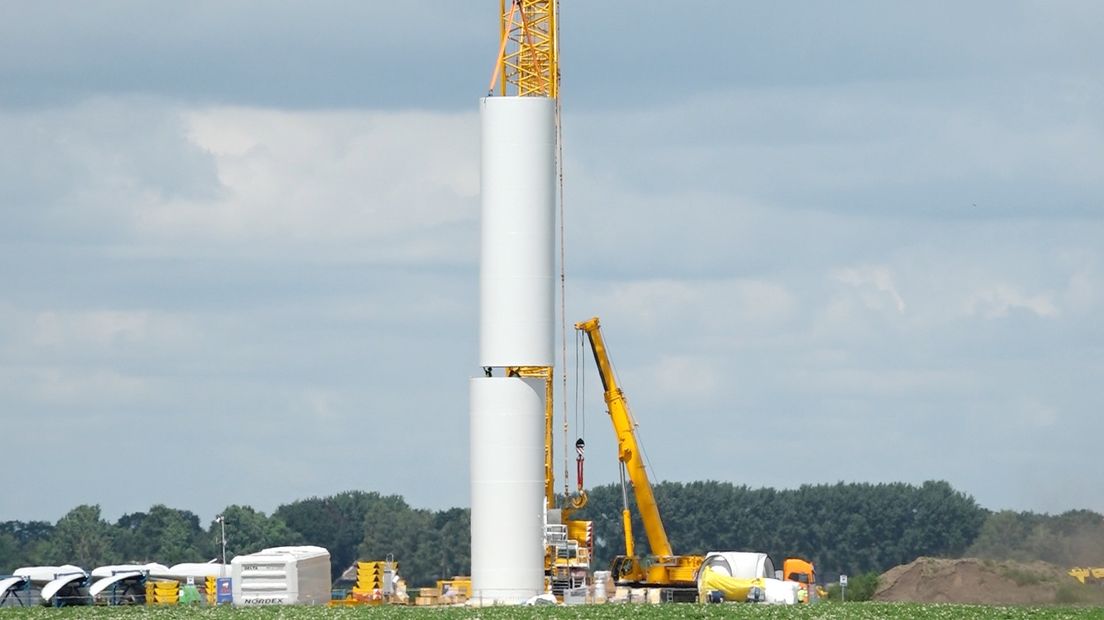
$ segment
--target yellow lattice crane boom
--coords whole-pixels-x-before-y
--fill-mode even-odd
[[[559,80],[558,50],[559,44],[557,25],[558,13],[558,0],[500,0],[500,44],[499,55],[488,91],[493,94],[497,82],[500,95],[535,96],[558,98]]]

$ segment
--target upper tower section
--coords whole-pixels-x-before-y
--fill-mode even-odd
[[[559,78],[558,51],[559,45],[557,24],[558,16],[558,0],[500,0],[500,49],[490,94],[546,97],[554,99],[558,98]],[[500,85],[495,94],[494,81]]]

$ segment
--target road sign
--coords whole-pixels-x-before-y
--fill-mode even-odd
[[[848,584],[848,580],[847,575],[841,574],[839,580],[840,586],[845,588]]]

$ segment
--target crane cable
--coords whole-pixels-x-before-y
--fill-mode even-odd
[[[640,450],[640,457],[645,469],[650,471],[653,482],[658,481],[656,471],[650,462],[644,441],[641,437],[640,428],[627,398],[622,395],[624,399],[626,412],[627,412],[632,431],[636,436],[636,442]],[[613,359],[609,356],[610,371],[615,377],[619,376]],[[608,333],[605,337],[608,349],[609,338]]]
[[[562,142],[562,123],[560,97],[555,98],[555,126],[557,146],[557,163],[560,234],[560,304],[562,363],[566,366],[567,361],[566,314],[566,251],[565,232],[564,181],[563,149]],[[569,497],[569,459],[568,450],[569,442],[568,407],[568,387],[566,368],[562,373],[563,446],[564,466],[564,501]],[[553,78],[559,80],[558,75]]]

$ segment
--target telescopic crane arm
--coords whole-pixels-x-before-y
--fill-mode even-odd
[[[601,379],[604,391],[604,399],[618,440],[618,456],[625,474],[629,477],[650,549],[652,554],[661,558],[673,556],[673,552],[667,536],[647,473],[635,431],[635,424],[623,392],[619,386],[607,353],[598,318],[593,318],[575,325],[577,330],[584,331],[588,337]],[[626,556],[634,557],[630,515],[627,506],[622,510],[626,536]]]

